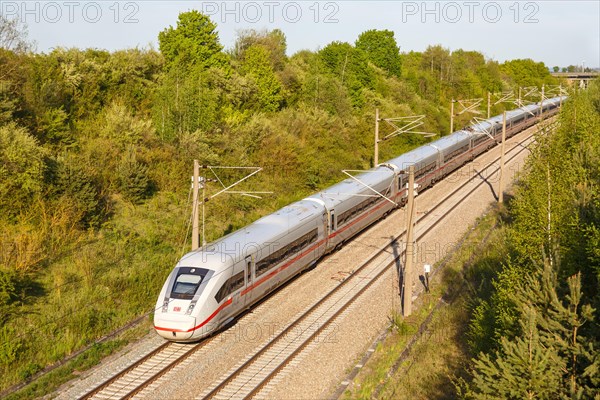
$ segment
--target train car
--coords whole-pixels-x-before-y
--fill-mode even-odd
[[[390,212],[396,206],[404,206],[407,196],[408,166],[415,166],[415,180],[421,191],[499,142],[502,130],[502,116],[500,115],[470,126],[399,156],[368,171],[292,204],[216,241],[182,257],[168,277],[157,300],[154,318],[155,330],[166,339],[176,341],[194,341],[213,333],[275,289],[308,267],[314,264],[323,256]],[[541,112],[548,116],[557,112],[563,97],[545,100],[543,106],[535,104],[507,112],[507,135],[513,135],[538,121]]]
[[[470,152],[472,137],[467,131],[459,131],[441,138],[427,145],[439,151],[440,155],[440,160],[436,180],[440,179],[472,159],[473,158]]]
[[[156,331],[166,339],[178,341],[194,341],[218,329],[274,289],[320,258],[326,250],[327,215],[323,206],[311,201],[300,201],[290,205],[208,245],[187,254],[179,261],[165,283],[157,301],[154,322]]]
[[[394,200],[401,206],[405,204],[407,199],[408,169],[410,165],[414,166],[415,182],[421,189],[431,186],[439,177],[438,171],[441,161],[441,156],[439,150],[433,147],[426,145],[410,151],[387,162],[396,172],[397,187],[398,189],[394,196]]]
[[[391,201],[393,195],[397,190],[394,179],[395,171],[388,166],[383,165],[371,171],[356,176],[356,180],[349,178],[304,200],[320,203],[326,208],[329,218],[328,251],[334,249],[363,229],[367,226],[380,219],[385,214],[394,208],[395,204]],[[385,199],[382,195],[389,199]]]

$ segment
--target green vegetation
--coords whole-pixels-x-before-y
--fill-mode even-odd
[[[456,394],[453,383],[457,378],[466,376],[464,366],[468,359],[469,352],[465,334],[468,328],[469,314],[469,279],[483,262],[499,255],[501,239],[504,232],[496,227],[497,214],[492,212],[478,220],[474,228],[466,234],[460,247],[453,250],[441,263],[443,269],[431,279],[431,292],[421,294],[417,301],[415,312],[407,319],[393,312],[392,328],[385,340],[379,344],[374,354],[354,380],[351,388],[345,393],[344,398],[351,399],[430,399],[455,398]],[[407,348],[407,344],[415,340],[407,353],[402,354]]]
[[[476,399],[535,398],[545,399],[568,398],[598,398],[600,384],[599,327],[600,229],[600,137],[600,82],[596,81],[589,89],[574,96],[565,105],[556,131],[550,135],[539,135],[536,146],[528,160],[525,177],[521,182],[507,212],[508,228],[503,258],[491,264],[487,271],[483,270],[477,279],[481,284],[474,293],[476,297],[469,329],[469,344],[475,357],[469,368],[471,379],[458,386],[463,397]]]
[[[354,383],[356,388],[349,396],[353,398],[370,398],[377,389],[379,398],[550,399],[598,399],[600,391],[599,326],[599,276],[600,175],[599,171],[600,140],[597,135],[600,128],[600,82],[595,82],[587,91],[574,94],[565,105],[555,130],[540,132],[522,177],[508,204],[485,218],[471,242],[475,244],[490,227],[489,222],[497,221],[499,227],[489,233],[490,237],[484,249],[473,248],[468,241],[447,266],[441,285],[448,294],[457,296],[450,304],[435,312],[427,332],[418,341],[407,358],[395,369],[391,367],[403,349],[406,339],[400,335],[391,336]],[[462,286],[457,292],[456,277],[463,266]],[[402,324],[416,324],[412,317]],[[394,371],[389,380],[385,378],[389,371]],[[427,295],[422,301],[427,305]]]
[[[378,107],[385,118],[420,113],[428,116],[424,131],[448,132],[450,99],[482,97],[489,91],[514,90],[519,83],[555,83],[547,70],[526,59],[501,65],[476,52],[450,51],[436,45],[421,53],[400,54],[392,32],[372,30],[361,34],[355,44],[333,42],[318,52],[304,51],[287,56],[285,35],[280,31],[242,31],[233,50],[223,51],[213,22],[195,10],[181,14],[176,25],[159,33],[160,52],[150,49],[133,49],[114,52],[58,48],[46,54],[31,52],[17,24],[3,19],[0,41],[0,244],[0,390],[25,379],[151,309],[165,277],[185,249],[190,167],[193,158],[210,165],[261,165],[265,170],[245,187],[276,193],[262,200],[230,196],[208,204],[207,234],[210,241],[290,202],[341,179],[340,169],[370,167],[374,108]],[[406,136],[381,146],[382,161],[425,142],[420,136]],[[470,118],[463,114],[456,124],[467,124]],[[494,114],[502,110],[501,105],[493,107]],[[239,178],[233,174],[222,178],[232,180]]]

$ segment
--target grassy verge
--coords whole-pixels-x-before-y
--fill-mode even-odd
[[[490,259],[496,259],[496,243],[501,241],[503,228],[496,228],[498,214],[495,210],[481,219],[475,227],[465,237],[461,246],[441,262],[443,267],[432,280],[430,293],[423,293],[417,301],[416,310],[410,317],[404,318],[398,315],[392,315],[391,333],[377,346],[375,353],[357,376],[342,398],[347,399],[442,399],[455,397],[453,380],[464,374],[464,367],[470,357],[467,344],[467,331],[469,319],[470,277],[477,268],[487,268]]]
[[[18,400],[38,398],[49,394],[55,391],[62,385],[75,378],[83,372],[97,365],[106,357],[125,347],[129,343],[138,339],[149,331],[150,327],[147,321],[126,331],[114,338],[103,342],[92,345],[89,349],[62,365],[43,375],[21,389],[6,396],[4,400]]]
[[[95,343],[98,339],[115,331],[152,309],[161,285],[176,261],[179,251],[182,211],[169,209],[169,200],[164,197],[157,197],[147,204],[137,207],[120,204],[112,221],[106,224],[100,232],[72,251],[55,257],[52,264],[36,280],[37,292],[22,303],[12,307],[10,318],[0,329],[0,393],[17,383],[31,380],[47,367],[59,363],[79,350]],[[107,341],[93,347],[67,364],[75,367],[62,367],[52,370],[50,381],[45,378],[41,382],[59,381],[64,383],[63,374],[68,375],[70,370],[82,370],[96,363],[100,358],[121,345],[122,339]],[[46,383],[37,384],[33,386],[46,387],[48,392],[52,390]],[[24,397],[36,397],[41,389],[36,389],[35,393]],[[135,329],[125,335],[135,335]],[[150,325],[146,322],[146,332]]]

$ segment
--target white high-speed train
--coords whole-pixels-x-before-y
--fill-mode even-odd
[[[342,182],[288,206],[220,239],[182,257],[168,277],[159,295],[154,316],[154,325],[157,333],[166,339],[174,341],[194,341],[211,334],[298,273],[314,264],[323,256],[392,210],[394,205],[354,180],[348,179]],[[400,205],[406,202],[407,171],[409,165],[415,165],[415,181],[422,191],[499,142],[502,130],[502,116],[500,115],[441,138],[386,162],[358,176],[359,180]],[[507,112],[507,138],[534,124],[540,115],[540,103]],[[560,102],[566,99],[557,97],[543,102],[544,115],[556,114]]]

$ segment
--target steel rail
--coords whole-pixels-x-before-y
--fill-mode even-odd
[[[327,300],[337,293],[381,255],[389,251],[406,232],[401,232],[380,249],[375,252],[344,280],[322,297],[299,317],[239,367],[229,376],[204,396],[205,399],[212,398],[229,383],[238,376],[276,343],[287,335]],[[405,251],[403,250],[345,303],[274,369],[254,388],[246,398],[254,396],[296,356],[357,299],[392,266],[404,255]],[[166,342],[137,361],[83,395],[79,399],[90,399],[119,380],[126,375],[150,360],[167,348],[173,342]],[[172,361],[144,381],[139,383],[120,398],[129,398],[140,392],[197,351],[213,339],[209,338],[195,345],[183,355]],[[420,239],[438,225],[455,209],[482,185],[487,182],[483,179],[448,209],[446,213],[423,231],[418,234],[416,240]],[[431,208],[428,213],[417,219],[417,223],[422,222],[430,214],[446,203],[451,198],[478,177],[474,175],[453,190]],[[528,148],[529,144],[521,146],[535,135],[530,134],[506,152],[510,153],[519,147],[519,150],[506,161],[511,161]],[[482,170],[486,170],[495,164],[501,157],[497,157],[486,165]],[[519,132],[515,133],[513,137],[532,126],[528,125],[523,127]],[[500,168],[496,168],[488,176],[497,172]]]
[[[238,376],[239,376],[277,343],[296,328],[316,310],[325,301],[342,289],[348,283],[374,261],[404,236],[406,232],[401,232],[382,248],[378,250],[365,261],[343,281],[331,290],[323,297],[277,335],[225,379],[203,396],[203,400],[213,398]],[[380,270],[365,286],[360,289],[330,317],[315,330],[301,343],[281,362],[274,368],[244,398],[252,398],[295,357],[357,299],[406,253],[404,249]],[[482,180],[450,206],[446,213],[436,220],[424,230],[418,233],[416,240],[420,239],[444,221],[447,216],[458,207],[487,181]],[[430,210],[428,214],[438,209],[457,193],[475,180],[478,175],[474,175],[449,193]],[[532,142],[522,145],[535,135],[531,134],[513,146],[507,153],[511,153],[517,148],[517,152],[507,159],[507,164],[527,149]],[[497,157],[486,165],[482,170],[486,170],[494,165],[501,157]],[[416,222],[422,222],[429,215],[423,215]],[[517,133],[513,137],[531,127],[527,126]],[[497,172],[501,168],[497,167],[488,176]]]

